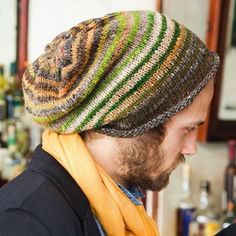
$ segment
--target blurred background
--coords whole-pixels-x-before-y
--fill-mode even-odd
[[[235,221],[236,168],[235,163],[236,131],[236,16],[235,0],[106,0],[0,0],[0,163],[1,185],[12,179],[24,169],[34,148],[39,144],[42,130],[36,125],[32,123],[24,109],[24,104],[21,87],[21,77],[28,63],[33,61],[43,52],[45,45],[51,41],[56,35],[70,28],[80,22],[90,18],[100,17],[108,13],[123,10],[150,10],[159,11],[187,27],[197,35],[206,44],[209,49],[217,51],[221,59],[221,66],[216,78],[215,93],[206,124],[198,130],[198,153],[187,159],[186,164],[180,165],[172,175],[168,187],[159,193],[146,192],[146,197],[144,201],[148,214],[157,221],[161,235],[165,236],[212,235],[220,229],[227,226]]]

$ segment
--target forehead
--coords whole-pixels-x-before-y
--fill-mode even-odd
[[[214,81],[211,79],[208,83],[195,99],[194,99],[192,103],[184,109],[180,111],[170,119],[171,123],[176,122],[187,124],[187,123],[191,124],[192,123],[200,123],[205,121],[207,116],[208,109],[213,96],[214,88]]]

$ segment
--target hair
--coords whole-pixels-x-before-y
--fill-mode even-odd
[[[137,136],[137,138],[144,141],[146,139],[147,142],[152,142],[152,140],[154,140],[158,142],[160,145],[163,142],[165,134],[165,123],[164,125],[163,123],[158,126],[150,129],[142,134]]]
[[[161,144],[164,138],[165,134],[165,124],[160,124],[159,126],[152,128],[148,130],[142,134],[138,135],[134,137],[126,137],[125,139],[132,138],[134,138],[138,141],[145,143],[152,143],[153,141],[154,140],[158,142],[158,144]],[[85,140],[88,138],[95,139],[101,138],[102,135],[106,135],[105,134],[101,134],[99,131],[93,130],[88,130],[79,133],[82,139]],[[116,137],[115,137],[113,138],[118,138]],[[120,138],[123,139],[125,138]]]

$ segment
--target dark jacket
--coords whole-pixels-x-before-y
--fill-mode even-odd
[[[29,165],[28,169],[12,181],[0,188],[0,236],[74,236],[87,235],[96,236],[100,234],[93,215],[87,198],[67,171],[51,156],[40,147],[39,145],[33,154],[32,160]]]
[[[225,229],[221,230],[216,236],[236,236],[236,223],[235,223],[231,225]]]

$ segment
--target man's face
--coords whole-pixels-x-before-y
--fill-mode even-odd
[[[149,189],[155,191],[159,191],[165,187],[168,183],[171,172],[176,168],[178,164],[184,161],[184,156],[193,154],[197,151],[196,143],[197,127],[206,120],[209,105],[213,95],[213,79],[207,85],[188,107],[178,113],[166,122],[165,127],[165,135],[161,145],[157,138],[155,138],[155,133],[142,135],[134,138],[120,140],[121,150],[118,161],[119,167],[116,171],[116,175],[124,185],[128,186],[131,185],[138,185],[144,189]]]

